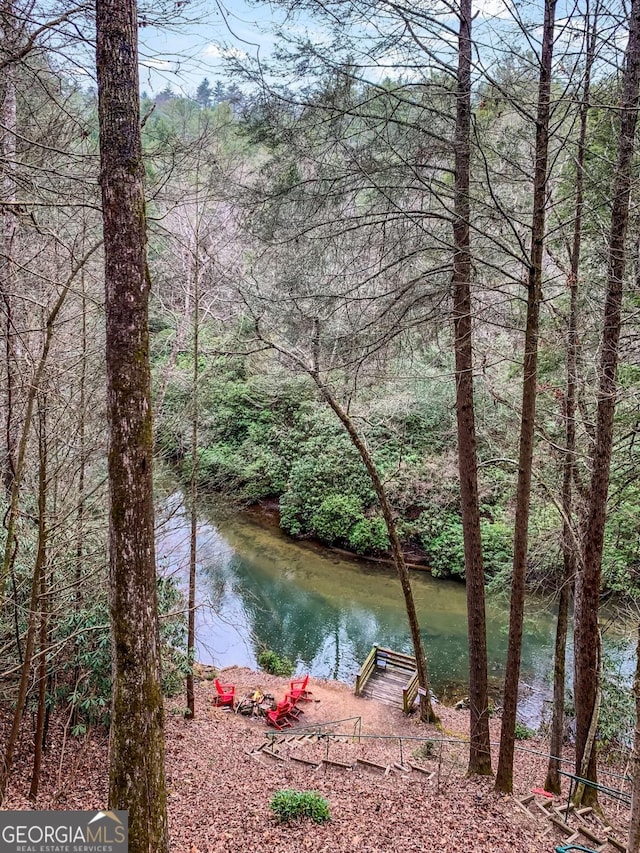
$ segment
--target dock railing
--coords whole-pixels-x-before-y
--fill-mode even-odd
[[[403,712],[407,715],[411,712],[413,705],[418,694],[419,683],[417,670],[407,683],[403,690]]]
[[[356,677],[355,692],[357,696],[361,695],[367,682],[376,669],[391,669],[409,673],[409,678],[402,691],[402,702],[404,714],[410,714],[418,692],[418,677],[415,660],[413,656],[376,645],[371,650],[361,667]]]
[[[377,649],[379,648],[375,645],[371,650],[361,667],[356,677],[355,693],[356,697],[360,695],[367,681],[376,667]]]

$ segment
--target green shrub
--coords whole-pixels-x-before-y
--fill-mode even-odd
[[[293,535],[315,533],[328,542],[346,542],[350,529],[357,520],[364,517],[363,510],[376,500],[367,471],[358,453],[344,433],[340,424],[330,420],[331,416],[316,405],[315,409],[308,405],[297,413],[304,422],[296,423],[280,449],[291,461],[285,490],[280,499],[281,527]]]
[[[323,823],[330,820],[329,804],[326,799],[316,792],[312,791],[303,792],[292,789],[282,789],[275,792],[270,803],[270,807],[278,823],[287,823],[300,818],[308,818],[317,823]]]
[[[348,541],[349,546],[355,551],[360,554],[369,553],[379,551],[386,551],[389,547],[389,543],[385,521],[382,518],[376,517],[374,518],[362,518],[353,526],[349,534]]]
[[[506,570],[511,570],[513,561],[513,530],[511,526],[499,520],[489,521],[481,520],[481,529],[483,556],[483,564],[486,577],[491,578],[498,575]]]
[[[74,724],[72,730],[74,736],[83,735],[90,725],[108,725],[109,719],[111,684],[111,648],[108,605],[105,597],[101,596],[98,600],[69,613],[66,619],[57,625],[60,637],[75,636],[70,657],[62,666],[66,676],[59,680],[54,698],[54,704],[67,705],[74,710]]]
[[[449,510],[431,512],[423,512],[415,522],[423,546],[427,552],[433,577],[453,577],[465,579],[464,545],[462,521],[457,511]],[[510,568],[512,563],[512,532],[508,525],[500,521],[489,521],[484,519],[480,522],[485,575],[490,578]]]
[[[72,652],[62,666],[66,677],[59,679],[55,695],[50,699],[54,704],[65,705],[74,710],[74,725],[71,734],[82,735],[90,725],[109,725],[111,690],[111,644],[107,596],[102,595],[97,599],[70,613],[57,627],[56,639],[74,636]],[[183,595],[172,578],[157,578],[159,615],[161,615],[160,630],[162,669],[162,688],[165,695],[172,696],[182,691],[189,664],[186,649],[186,621]]]
[[[604,651],[603,658],[602,696],[596,739],[601,747],[620,746],[627,749],[632,745],[635,716],[635,703],[629,676],[623,673],[621,661],[624,661],[624,642],[609,639],[609,649]]]
[[[161,616],[160,623],[162,689],[165,696],[175,696],[182,692],[185,680],[192,664],[187,653],[187,621],[185,613],[185,597],[171,577],[157,577],[159,615]]]
[[[200,451],[198,463],[198,476],[200,484],[215,491],[237,487],[244,478],[244,474],[238,456],[233,447],[220,443]],[[184,475],[187,480],[191,475],[191,461],[189,456],[186,461]]]
[[[465,572],[463,530],[461,521],[455,517],[448,516],[442,525],[440,532],[428,544],[428,549],[430,556],[430,566],[434,577],[445,577],[452,576],[464,578]]]
[[[515,740],[527,740],[532,738],[535,736],[535,732],[524,724],[517,721],[515,727]]]
[[[364,521],[362,503],[358,498],[352,495],[334,493],[329,495],[323,500],[312,518],[312,525],[315,532],[318,537],[328,543],[346,543],[349,538],[350,531],[357,522]]]
[[[259,654],[257,659],[260,668],[269,674],[285,677],[292,675],[294,670],[294,665],[288,657],[279,655],[271,649],[264,649]]]
[[[412,752],[412,757],[418,760],[426,760],[434,757],[435,743],[428,739]]]

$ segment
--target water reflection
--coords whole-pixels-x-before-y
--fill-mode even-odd
[[[197,656],[202,662],[225,666],[235,664],[255,667],[259,649],[267,647],[294,660],[297,668],[316,676],[352,682],[369,649],[376,643],[402,651],[412,652],[402,595],[394,571],[386,566],[353,561],[294,542],[276,530],[266,529],[240,516],[212,521],[201,520],[198,527],[197,636]],[[428,573],[413,573],[412,582],[435,695],[441,696],[463,691],[467,676],[466,592],[462,584],[432,579]],[[543,697],[548,696],[552,674],[555,619],[542,603],[530,603],[525,622],[521,676],[527,687],[522,696],[523,717],[532,721],[539,717]],[[163,505],[158,526],[158,559],[164,572],[175,572],[184,582],[188,573],[189,524],[180,493],[175,493]],[[508,635],[508,610],[503,601],[489,599],[487,606],[487,633],[491,683],[497,689],[503,674]]]

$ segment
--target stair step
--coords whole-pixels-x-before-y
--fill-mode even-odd
[[[622,843],[618,839],[611,835],[609,835],[607,839],[608,843],[616,849],[622,853],[627,853],[627,849],[626,844]]]
[[[291,755],[290,760],[307,766],[311,766],[315,768],[321,766],[322,762],[312,760],[293,755]]]
[[[558,806],[554,805],[552,808],[553,812],[562,820],[564,820],[566,814],[571,814],[574,810],[574,806],[571,804],[567,805]]]
[[[607,840],[598,835],[586,826],[581,826],[578,828],[578,832],[597,845],[605,845]]]
[[[522,803],[519,798],[514,798],[513,803],[529,817],[533,818],[534,816],[527,806]]]
[[[339,768],[353,770],[353,764],[331,759],[324,758],[323,761],[324,765],[339,767]]]
[[[435,772],[427,768],[421,766],[410,761],[410,767],[414,770],[425,775],[430,779],[435,775]]]
[[[364,768],[374,770],[381,771],[386,774],[390,766],[385,765],[365,759],[361,758],[357,758],[356,763],[363,766]]]
[[[267,749],[263,749],[262,754],[270,757],[278,761],[283,762],[285,761],[285,758],[276,752]]]
[[[589,806],[590,807],[584,807],[576,810],[576,814],[582,817],[583,816],[589,814],[593,812],[593,808]]]
[[[571,835],[575,833],[575,829],[568,824],[564,822],[564,820],[552,814],[550,814],[548,818],[553,824],[555,826],[567,835]]]

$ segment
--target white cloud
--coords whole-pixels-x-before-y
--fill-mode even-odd
[[[215,43],[211,43],[204,48],[202,52],[203,56],[209,59],[246,59],[248,55],[246,52],[238,48],[232,47],[224,47]]]

